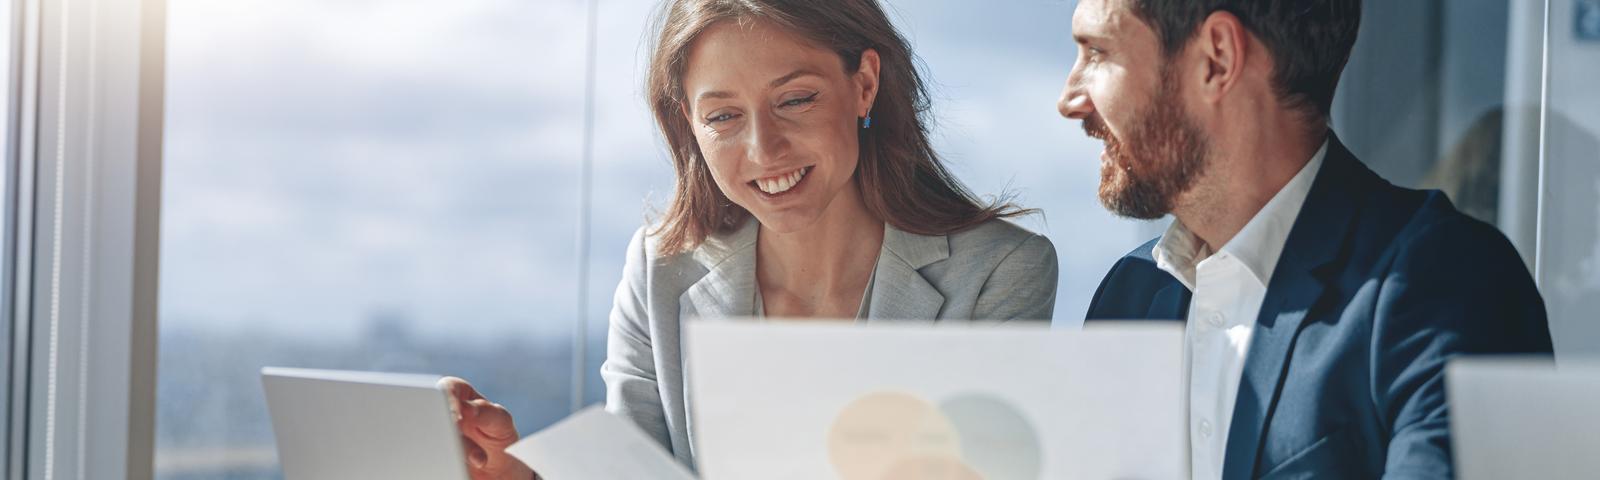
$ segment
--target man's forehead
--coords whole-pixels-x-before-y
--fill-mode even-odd
[[[1130,26],[1129,22],[1135,22],[1139,20],[1132,15],[1130,0],[1080,0],[1074,14],[1072,22],[1072,30],[1076,37],[1107,38],[1125,34]]]

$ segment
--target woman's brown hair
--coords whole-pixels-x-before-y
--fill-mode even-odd
[[[689,50],[699,35],[710,26],[725,21],[765,21],[838,54],[846,72],[856,72],[863,52],[872,48],[880,55],[880,88],[871,112],[871,128],[860,131],[860,154],[855,179],[867,211],[903,231],[926,235],[941,235],[962,231],[992,219],[1032,213],[1007,202],[982,203],[952,176],[931,147],[924,118],[929,110],[928,94],[906,40],[893,27],[877,0],[669,0],[656,20],[659,33],[649,67],[646,90],[656,119],[670,150],[676,173],[675,194],[655,232],[662,255],[692,250],[712,234],[737,228],[750,214],[732,202],[719,190],[702,156],[688,120],[682,114],[686,99],[682,86]]]

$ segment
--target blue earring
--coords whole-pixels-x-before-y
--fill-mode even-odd
[[[862,129],[869,129],[872,122],[872,118],[869,113],[863,120],[862,125]]]

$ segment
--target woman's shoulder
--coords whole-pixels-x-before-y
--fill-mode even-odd
[[[658,227],[650,224],[645,224],[637,229],[632,235],[627,252],[628,269],[641,271],[666,269],[671,270],[679,269],[694,264],[694,250],[679,252],[663,252],[661,248],[662,238]]]
[[[654,225],[646,224],[635,231],[629,244],[623,273],[627,280],[658,290],[686,289],[701,277],[724,262],[733,261],[744,261],[754,248],[754,228],[745,227],[711,235],[692,248],[675,252],[664,252],[661,247],[663,242],[661,230]]]
[[[638,228],[633,234],[628,249],[628,256],[631,261],[635,259],[659,266],[694,265],[702,265],[713,264],[753,247],[755,239],[755,226],[753,222],[735,229],[710,235],[692,248],[677,252],[663,252],[661,247],[663,233],[658,225],[646,224]]]
[[[1003,258],[1019,255],[1032,259],[1043,260],[1045,256],[1053,260],[1055,252],[1052,242],[1046,237],[1005,219],[992,219],[972,228],[947,235],[951,258],[968,257],[999,257]]]

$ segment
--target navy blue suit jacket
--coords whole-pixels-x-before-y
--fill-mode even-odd
[[[1453,478],[1443,368],[1448,359],[1458,354],[1552,352],[1544,303],[1520,257],[1498,229],[1458,212],[1441,192],[1397,188],[1368,169],[1330,134],[1330,148],[1292,230],[1270,283],[1252,337],[1238,392],[1225,455],[1223,478]],[[1123,257],[1105,277],[1090,306],[1088,320],[1184,320],[1191,294],[1177,279],[1157,268],[1151,256],[1154,240]]]

